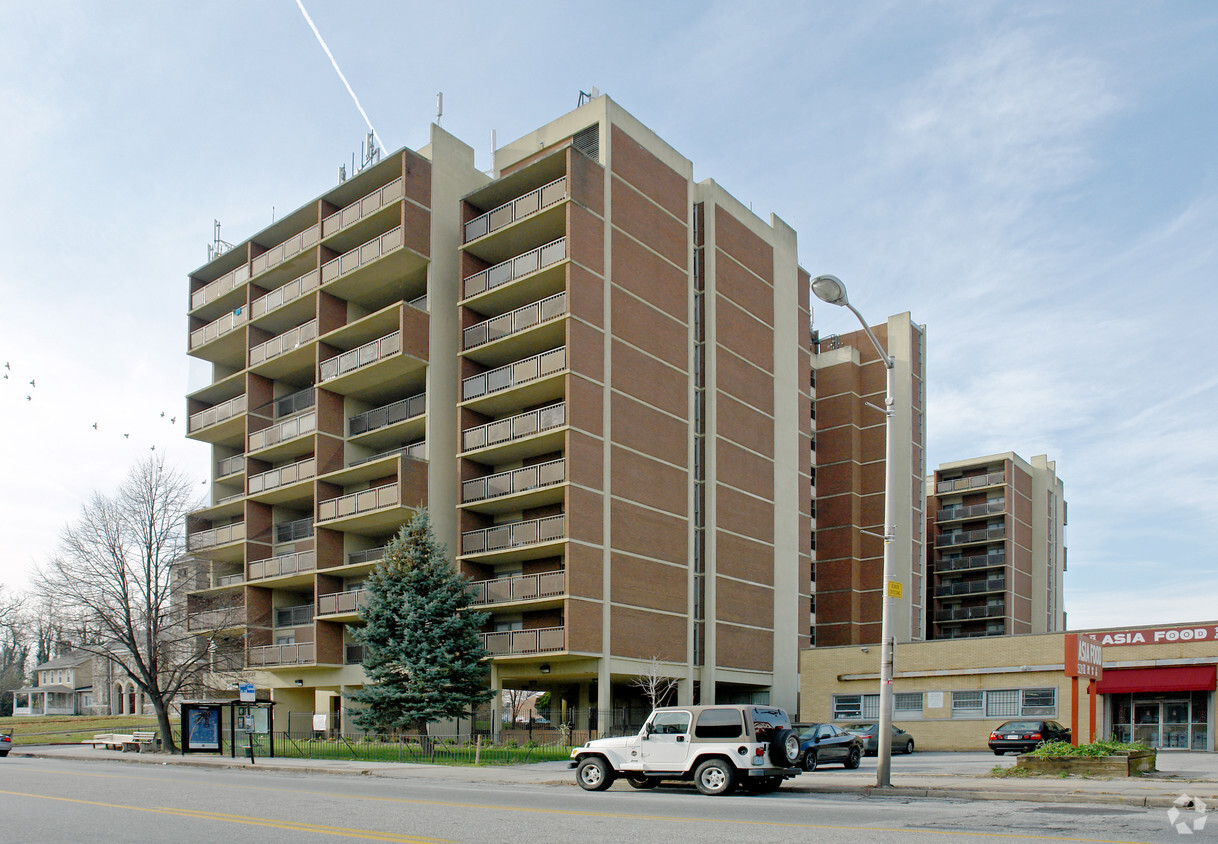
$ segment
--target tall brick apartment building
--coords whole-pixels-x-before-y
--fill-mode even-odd
[[[881,634],[885,472],[885,414],[886,369],[866,333],[860,331],[817,338],[812,364],[815,377],[815,523],[816,527],[814,643],[817,647],[879,643]],[[924,565],[923,516],[925,460],[925,327],[913,324],[907,312],[872,328],[896,364],[893,427],[901,480],[894,489],[896,530],[893,577],[903,584],[905,599],[895,602],[894,635],[897,643],[924,638]]]
[[[398,526],[423,504],[491,620],[485,630],[493,686],[545,689],[572,707],[610,709],[653,656],[677,678],[682,702],[755,700],[796,707],[799,649],[809,644],[811,511],[810,317],[807,274],[797,265],[795,232],[775,216],[765,224],[712,181],[693,182],[691,163],[605,96],[600,97],[495,152],[493,177],[477,171],[471,148],[434,126],[429,146],[388,155],[190,274],[189,353],[213,366],[212,384],[189,395],[189,435],[213,448],[212,504],[188,520],[189,548],[210,563],[210,584],[192,595],[196,629],[222,631],[216,667],[251,670],[287,712],[339,713],[343,691],[363,683],[360,648],[351,640],[364,580]]]

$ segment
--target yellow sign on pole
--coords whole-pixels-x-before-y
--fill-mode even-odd
[[[887,583],[887,596],[893,598],[899,599],[903,597],[903,585],[900,581],[890,580]]]

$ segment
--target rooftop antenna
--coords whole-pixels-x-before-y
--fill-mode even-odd
[[[491,167],[489,171],[490,175],[495,176],[495,168],[494,164],[495,158],[495,153],[497,149],[497,133],[495,129],[492,129],[490,133],[491,161]]]
[[[208,260],[209,262],[220,256],[233,247],[233,245],[221,239],[221,224],[218,219],[214,219],[213,224],[213,243],[208,245]]]
[[[441,120],[443,113],[443,92],[438,92],[436,96],[436,124],[437,126],[441,125]]]
[[[577,107],[579,107],[592,100],[598,97],[601,93],[596,86],[592,86],[589,92],[580,91]]]

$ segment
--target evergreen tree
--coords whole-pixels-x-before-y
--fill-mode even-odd
[[[368,577],[366,601],[361,613],[366,624],[352,635],[366,647],[363,665],[368,681],[363,688],[348,694],[349,699],[364,706],[351,713],[356,724],[367,731],[409,731],[426,736],[428,722],[461,716],[471,707],[488,700],[493,694],[486,681],[485,650],[479,633],[489,614],[467,611],[472,599],[465,591],[466,578],[459,574],[434,536],[427,510],[422,510],[391,540],[382,560]]]

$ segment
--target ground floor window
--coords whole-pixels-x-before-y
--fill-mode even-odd
[[[1111,737],[1119,741],[1137,741],[1149,747],[1208,750],[1210,692],[1204,691],[1173,693],[1167,692],[1151,695],[1124,693],[1106,695],[1106,703],[1111,725]]]

